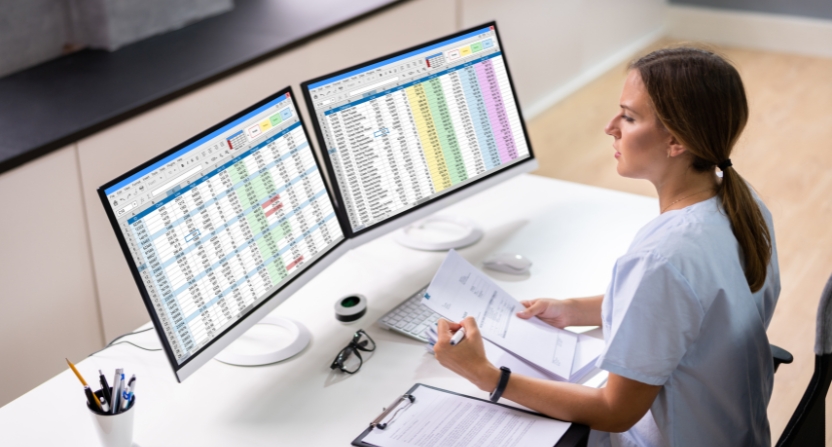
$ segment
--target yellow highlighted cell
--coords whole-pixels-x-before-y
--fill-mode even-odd
[[[265,132],[271,128],[271,125],[268,119],[266,119],[259,123],[260,128],[261,132]]]
[[[470,46],[466,46],[459,49],[460,53],[461,56],[464,57],[469,55],[472,54],[472,50],[471,50]]]
[[[436,130],[433,123],[426,94],[422,85],[418,84],[405,89],[419,138],[428,167],[433,185],[436,192],[441,191],[451,186],[446,165]]]

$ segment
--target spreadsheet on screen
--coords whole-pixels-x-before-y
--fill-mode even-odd
[[[510,165],[528,158],[530,154],[496,32],[491,26],[305,85],[325,143],[325,151],[335,175],[352,231],[357,232]]]
[[[290,94],[279,97],[163,158],[104,191],[175,358],[181,364],[277,290],[317,258],[344,238],[331,201]]]

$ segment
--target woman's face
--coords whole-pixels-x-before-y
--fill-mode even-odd
[[[671,135],[659,122],[655,114],[645,86],[637,70],[630,70],[624,85],[620,101],[620,111],[608,124],[605,129],[606,134],[614,137],[613,147],[617,161],[617,172],[623,177],[653,180],[659,179],[668,161],[669,147],[673,140]]]

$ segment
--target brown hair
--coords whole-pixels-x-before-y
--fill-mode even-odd
[[[702,49],[680,47],[655,51],[631,63],[630,68],[638,71],[650,97],[659,120],[693,156],[692,168],[700,172],[713,171],[717,165],[727,160],[748,119],[748,106],[742,81],[736,69],[722,57]],[[771,236],[761,211],[744,179],[730,166],[723,170],[722,180],[718,187],[717,194],[732,227],[733,232],[741,248],[746,279],[752,292],[760,290],[764,283],[771,254]]]

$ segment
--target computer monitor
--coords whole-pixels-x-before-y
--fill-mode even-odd
[[[98,191],[154,325],[178,380],[184,379],[268,313],[343,252],[345,237],[295,103],[290,87],[283,90],[104,185]]]
[[[361,242],[382,235],[517,174],[535,169],[536,164],[516,97],[496,24],[493,22],[303,83],[302,88],[334,191],[347,236]]]

